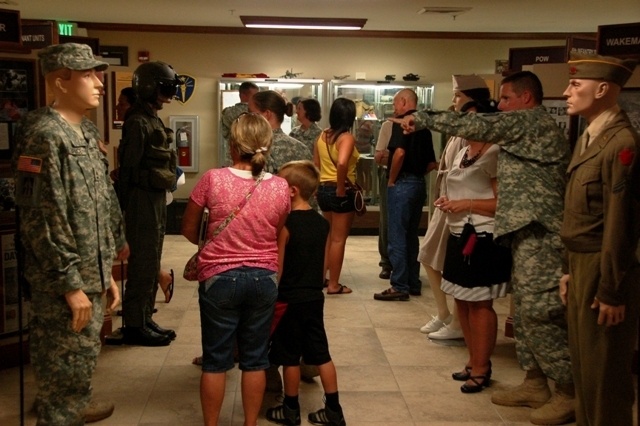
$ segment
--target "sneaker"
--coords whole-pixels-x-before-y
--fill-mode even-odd
[[[446,325],[451,323],[453,319],[451,313],[445,320],[441,320],[436,316],[432,316],[432,319],[420,328],[420,332],[427,334],[435,332],[439,330]]]
[[[409,301],[410,297],[408,293],[396,291],[395,289],[390,288],[380,293],[374,293],[374,300],[389,301]]]
[[[283,404],[276,407],[267,409],[266,413],[266,417],[268,421],[279,424],[287,426],[296,426],[301,424],[300,409],[292,409]]]
[[[428,334],[428,339],[439,340],[445,340],[460,339],[464,338],[463,331],[460,329],[453,329],[446,324],[437,331]]]
[[[337,411],[332,411],[329,407],[325,406],[326,407],[318,410],[319,411],[313,412],[308,414],[308,421],[313,424],[318,425],[343,426],[346,426],[346,422],[341,408]]]

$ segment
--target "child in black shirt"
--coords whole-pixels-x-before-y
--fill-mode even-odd
[[[283,404],[267,410],[266,416],[269,421],[284,425],[300,425],[300,407],[298,399],[300,376],[300,357],[306,364],[318,366],[325,393],[325,407],[308,415],[309,422],[320,425],[347,426],[339,402],[336,370],[329,353],[328,343],[323,320],[324,294],[324,257],[329,228],[328,222],[310,206],[309,199],[314,195],[319,183],[319,172],[311,161],[294,161],[282,166],[278,174],[289,182],[292,203],[290,214],[278,238],[280,262],[279,300],[286,302],[288,306],[273,335],[269,357],[272,364],[283,365],[284,386],[285,394]]]

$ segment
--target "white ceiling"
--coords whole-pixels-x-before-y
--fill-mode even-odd
[[[186,26],[242,27],[239,15],[367,18],[365,30],[388,31],[512,32],[520,33],[541,32],[597,32],[598,25],[640,22],[640,0],[292,0],[72,0],[0,0],[0,8],[21,10],[21,19],[40,19],[85,22],[173,25]],[[416,12],[425,6],[468,7],[473,9],[454,18],[448,15],[426,14],[421,15]]]

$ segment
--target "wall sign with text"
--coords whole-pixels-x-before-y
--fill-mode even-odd
[[[522,71],[523,67],[527,65],[554,63],[562,63],[566,61],[566,46],[545,46],[541,47],[513,48],[509,49],[509,72]]]
[[[598,27],[597,46],[598,54],[602,55],[631,58],[640,58],[640,23],[631,23],[633,24],[605,25]]]

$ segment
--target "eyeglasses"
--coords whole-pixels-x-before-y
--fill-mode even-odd
[[[259,113],[251,112],[245,111],[247,112],[243,112],[237,117],[236,122],[237,124],[240,120],[240,118],[246,115],[260,116],[260,114]]]

